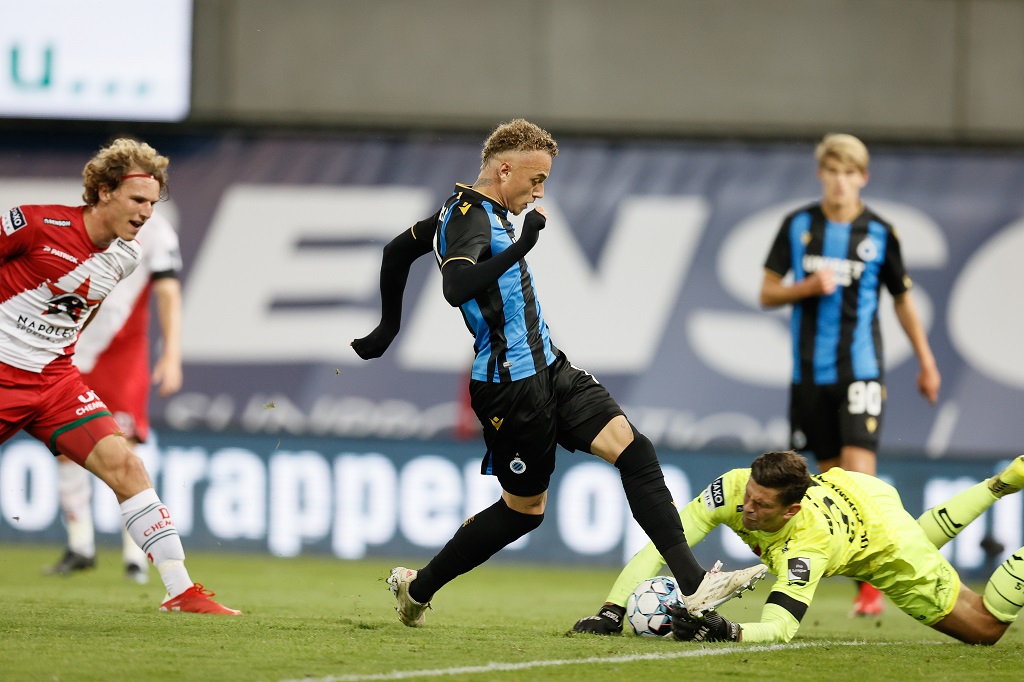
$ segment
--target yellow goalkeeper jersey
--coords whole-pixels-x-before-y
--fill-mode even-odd
[[[717,525],[726,525],[742,539],[777,578],[768,598],[759,623],[743,623],[743,641],[748,642],[787,642],[794,636],[822,578],[839,575],[870,582],[883,590],[900,575],[899,546],[906,533],[920,532],[915,520],[903,508],[896,489],[872,476],[835,468],[811,478],[814,482],[801,501],[801,508],[778,532],[749,531],[742,524],[742,508],[750,468],[731,470],[715,480],[681,511],[680,515],[689,544],[696,545]],[[635,555],[618,578],[607,601],[623,605],[638,582],[659,572],[665,563],[651,543]]]

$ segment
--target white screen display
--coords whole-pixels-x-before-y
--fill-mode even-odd
[[[0,0],[0,117],[148,121],[180,121],[189,113],[191,76],[192,0]]]

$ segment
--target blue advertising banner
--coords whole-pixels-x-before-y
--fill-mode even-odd
[[[269,553],[282,558],[315,552],[345,559],[408,557],[426,561],[450,538],[465,519],[494,502],[500,493],[495,477],[480,475],[480,445],[427,442],[167,433],[140,449],[162,499],[167,505],[187,549],[219,549]],[[594,457],[560,451],[543,525],[501,552],[496,559],[543,563],[622,566],[648,540],[629,514],[617,469]],[[0,446],[0,542],[65,543],[66,537],[60,521],[55,460],[40,442],[20,437]],[[921,458],[884,460],[879,475],[899,488],[905,507],[915,516],[1003,468],[1005,461],[948,460],[941,467]],[[1024,544],[1022,494],[1004,497],[942,550],[965,575],[983,573]],[[667,452],[661,456],[668,484],[677,502],[688,502],[726,470],[751,464],[749,453]],[[706,566],[721,558],[728,567],[751,564],[755,557],[733,532],[719,528],[695,547],[695,554]],[[121,515],[112,491],[96,484],[93,502],[95,526],[102,542],[120,544]],[[981,543],[988,536],[1003,547],[997,556],[988,556]]]
[[[382,246],[405,227],[435,211],[457,181],[472,182],[478,170],[480,141],[459,136],[229,134],[151,139],[171,160],[171,202],[160,207],[179,228],[183,245],[185,390],[165,400],[153,399],[153,419],[169,435],[175,431],[446,440],[465,432],[460,400],[473,350],[460,316],[443,301],[436,264],[428,256],[415,265],[407,289],[403,330],[385,357],[365,363],[347,345],[375,327],[379,313],[378,272]],[[565,139],[542,201],[551,218],[529,260],[554,341],[571,359],[607,385],[640,429],[663,449],[729,448],[751,452],[788,445],[786,414],[791,363],[787,310],[763,311],[757,300],[765,254],[785,212],[820,196],[810,145]],[[933,407],[916,394],[917,363],[886,296],[882,300],[888,396],[881,454],[924,453],[933,458],[1005,456],[1019,451],[1024,441],[1024,360],[1019,350],[1024,327],[1019,299],[1024,289],[1024,153],[897,148],[874,149],[865,201],[899,230],[917,304],[944,379],[939,404]],[[79,202],[81,168],[102,141],[82,136],[0,136],[0,205]]]

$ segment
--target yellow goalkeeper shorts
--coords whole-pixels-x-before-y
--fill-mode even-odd
[[[899,609],[925,625],[933,625],[949,614],[955,606],[961,587],[961,581],[956,571],[929,539],[914,517],[906,511],[895,488],[878,479],[870,480],[858,479],[858,483],[868,492],[874,507],[871,516],[876,531],[870,535],[880,543],[871,562],[874,566],[869,575],[862,576],[884,592]]]

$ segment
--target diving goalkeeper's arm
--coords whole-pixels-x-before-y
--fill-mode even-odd
[[[715,613],[708,622],[702,622],[687,629],[682,622],[675,636],[693,641],[697,635],[705,638],[701,641],[716,641],[720,640],[754,642],[789,642],[796,633],[799,623],[817,583],[814,578],[809,584],[799,587],[776,585],[763,609],[760,622],[736,624]],[[742,528],[742,512],[737,511],[742,505],[749,469],[734,469],[717,479],[681,510],[680,516],[687,539],[691,546],[698,544],[713,528],[723,524],[733,528]],[[576,632],[599,634],[616,634],[621,632],[628,597],[640,582],[659,573],[666,564],[652,542],[647,544],[627,564],[619,574],[605,602],[596,615],[578,620],[574,626]]]

